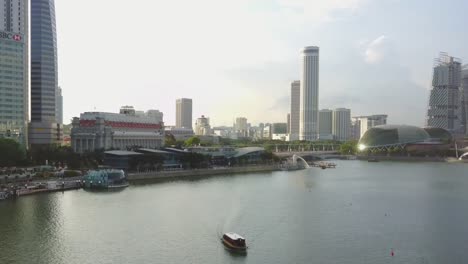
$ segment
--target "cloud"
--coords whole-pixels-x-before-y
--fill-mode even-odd
[[[349,10],[354,11],[364,4],[368,0],[331,0],[321,1],[299,0],[277,0],[280,7],[284,8],[288,11],[292,11],[297,14],[302,14],[304,18],[308,19],[319,20],[323,19],[328,20],[332,19],[332,13],[337,10]]]
[[[370,64],[375,64],[380,62],[386,57],[388,49],[388,38],[384,35],[382,35],[367,44],[366,47],[364,54],[364,61]]]

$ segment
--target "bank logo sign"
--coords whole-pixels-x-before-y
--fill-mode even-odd
[[[0,31],[0,39],[5,39],[12,40],[17,42],[21,42],[22,40],[22,35],[15,33],[10,32],[6,32]]]

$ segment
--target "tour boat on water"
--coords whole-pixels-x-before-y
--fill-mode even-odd
[[[245,238],[235,233],[229,232],[231,233],[225,233],[221,239],[222,243],[229,249],[233,251],[239,252],[243,252],[245,253],[247,249]]]
[[[85,189],[119,189],[124,188],[129,186],[126,176],[123,170],[108,169],[106,170],[97,170],[89,171],[86,175],[83,182]]]

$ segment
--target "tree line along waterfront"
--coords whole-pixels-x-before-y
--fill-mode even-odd
[[[219,144],[215,144],[207,142],[201,142],[199,138],[195,136],[183,141],[176,141],[173,136],[167,135],[165,141],[165,146],[182,150],[192,147],[205,147],[209,148],[222,147],[231,147],[235,148],[252,147],[261,147],[265,149],[262,159],[271,162],[278,162],[281,160],[273,154],[277,151],[291,151],[334,150],[338,153],[344,155],[379,156],[407,156],[424,157],[428,156],[447,157],[454,157],[456,154],[454,148],[439,150],[435,149],[427,152],[423,152],[416,150],[394,147],[383,149],[369,149],[361,151],[358,148],[358,140],[353,140],[344,142],[334,141],[324,141],[314,142],[296,141],[285,143],[284,141],[274,140],[261,140],[237,139],[221,138]],[[104,150],[99,150],[80,154],[74,152],[70,146],[55,146],[53,145],[41,148],[26,149],[17,142],[13,140],[5,138],[0,138],[0,167],[6,168],[13,167],[27,167],[48,165],[57,168],[67,168],[73,170],[82,170],[95,169],[104,164]],[[210,166],[210,157],[198,153],[192,152],[180,158],[184,168],[205,168]],[[141,160],[136,160],[131,166],[131,170],[135,171],[145,166],[141,164],[150,163],[157,167],[163,163],[165,158],[163,155],[154,154],[152,155],[147,155]],[[127,149],[129,150],[140,147],[135,146]]]

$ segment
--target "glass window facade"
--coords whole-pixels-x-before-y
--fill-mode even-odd
[[[56,122],[56,91],[58,87],[57,68],[57,53],[56,34],[55,11],[54,0],[31,0],[31,122]]]
[[[0,137],[6,137],[14,139],[25,145],[27,135],[26,128],[28,116],[27,110],[28,98],[27,82],[25,72],[27,72],[27,63],[25,54],[26,50],[23,41],[17,41],[9,37],[0,38]],[[21,35],[8,32],[9,36],[19,36]]]

